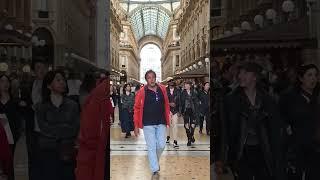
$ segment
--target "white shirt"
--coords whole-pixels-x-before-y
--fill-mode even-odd
[[[32,93],[32,99],[33,105],[35,105],[41,102],[42,100],[42,88],[43,80],[35,80],[33,84]],[[35,119],[34,131],[39,132],[40,132],[40,130],[38,122],[36,116],[35,117],[34,121]]]
[[[7,116],[4,114],[0,114],[0,124],[1,122],[3,126],[6,133],[7,138],[8,142],[10,145],[14,144],[14,140],[12,131],[11,130],[9,122]]]
[[[80,80],[67,80],[68,87],[69,89],[68,96],[75,95],[80,95],[79,90],[80,92],[80,87],[82,83]]]

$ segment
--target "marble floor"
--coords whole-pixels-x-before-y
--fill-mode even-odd
[[[191,147],[187,147],[187,140],[181,119],[180,118],[178,128],[178,139],[179,149],[174,149],[172,146],[172,140],[166,147],[160,161],[161,170],[160,175],[157,179],[164,180],[210,180],[210,166],[209,162],[210,152],[210,137],[204,134],[199,134],[198,129],[196,131],[195,136],[196,142]],[[142,131],[140,138],[136,138],[133,136],[127,139],[124,138],[125,134],[121,133],[117,120],[112,126],[111,129],[111,179],[114,180],[147,180],[151,179],[151,175],[147,158],[147,151]],[[28,180],[27,164],[28,160],[26,149],[25,138],[23,135],[17,145],[15,156],[15,172],[16,180]],[[116,109],[115,119],[118,119],[118,114]],[[225,180],[230,180],[229,178]]]
[[[160,160],[160,165],[161,169],[160,174],[156,179],[165,180],[210,180],[210,137],[205,134],[199,134],[198,129],[196,130],[195,137],[196,142],[190,147],[187,146],[187,140],[184,128],[180,118],[178,126],[178,143],[180,147],[178,149],[174,149],[172,143],[167,144]],[[116,112],[115,117],[115,122],[111,128],[111,179],[116,180],[120,180],[124,179],[129,180],[146,180],[155,179],[151,174],[147,157],[147,150],[142,129],[141,131],[141,135],[137,138],[133,136],[126,139],[118,124],[118,115]]]

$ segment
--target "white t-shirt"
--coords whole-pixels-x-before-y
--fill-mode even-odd
[[[82,83],[80,80],[67,80],[69,91],[68,96],[75,95],[80,95],[79,90],[80,92],[80,87]]]
[[[2,124],[6,133],[7,138],[8,142],[10,145],[14,144],[14,140],[12,130],[11,130],[9,122],[7,116],[4,114],[0,114],[0,121]]]

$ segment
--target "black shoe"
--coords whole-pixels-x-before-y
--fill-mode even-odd
[[[176,140],[174,140],[173,146],[174,148],[178,148],[180,146],[178,145]]]
[[[166,143],[169,144],[170,143],[169,139],[170,141],[170,136],[167,136],[167,140]]]
[[[195,143],[195,140],[194,135],[191,140],[192,143]]]
[[[126,133],[125,139],[126,138],[131,137],[131,133]]]
[[[153,176],[159,176],[159,172],[157,171],[155,172],[153,172]]]
[[[187,146],[191,146],[191,142],[192,141],[188,140]]]

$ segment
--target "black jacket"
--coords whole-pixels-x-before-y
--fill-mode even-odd
[[[179,89],[178,88],[174,88],[173,95],[171,95],[170,90],[169,86],[168,88],[167,86],[167,95],[169,99],[169,103],[175,103],[176,106],[175,107],[171,107],[170,105],[170,110],[172,114],[174,114],[178,113],[181,105],[180,106],[181,102],[180,103],[181,99],[181,93]]]
[[[206,92],[203,90],[202,89],[199,93],[199,111],[200,115],[204,116],[209,114],[210,109],[210,92]]]
[[[258,125],[257,130],[260,145],[263,150],[263,154],[269,173],[274,176],[275,179],[284,179],[284,168],[282,159],[283,157],[282,131],[281,126],[282,124],[279,117],[279,113],[277,111],[277,107],[270,96],[265,93],[261,91],[257,91],[256,99],[260,102]],[[232,164],[238,162],[242,156],[243,150],[246,140],[248,134],[248,130],[247,117],[249,112],[250,114],[249,108],[248,99],[244,92],[242,88],[236,88],[231,94],[226,97],[224,112],[226,125],[224,126],[227,140],[228,152],[228,161]]]
[[[192,111],[194,112],[196,117],[200,116],[199,115],[199,101],[200,103],[198,96],[198,94],[193,90],[191,90],[192,104],[193,108],[192,106]],[[186,110],[185,103],[186,99],[188,95],[186,90],[183,90],[181,94],[181,106],[180,110],[181,114],[184,114]]]
[[[318,100],[317,94],[312,95],[314,96],[309,95],[310,101],[309,103],[303,94],[308,97],[308,94],[299,88],[296,87],[289,90],[280,96],[280,100],[281,114],[287,127],[291,126],[292,132],[293,133],[290,137],[290,144],[296,146],[302,146],[314,144],[319,144],[320,142],[316,142],[315,136],[317,131],[317,122],[319,119],[319,108],[320,108]]]

